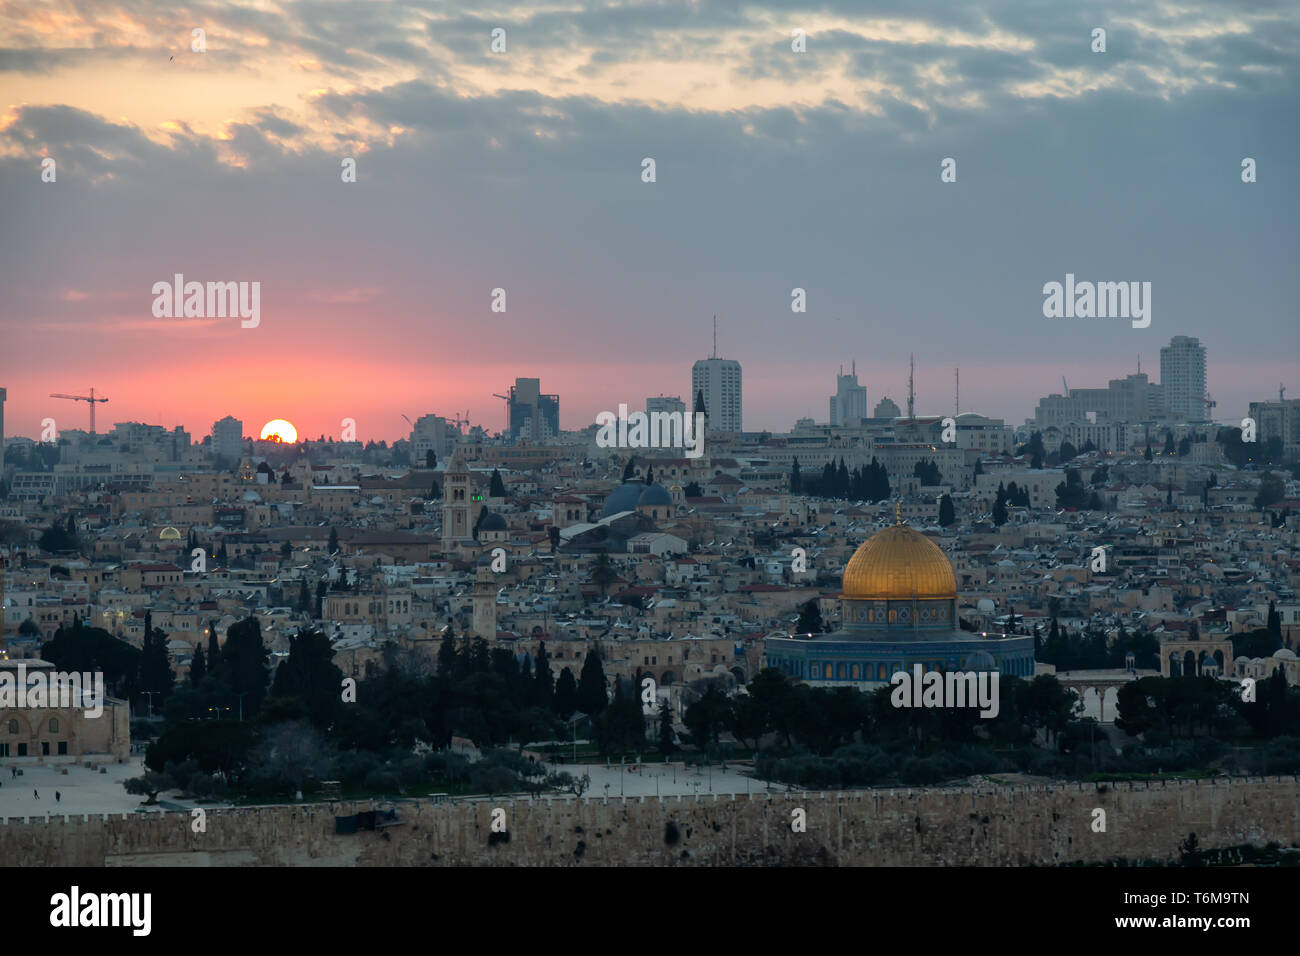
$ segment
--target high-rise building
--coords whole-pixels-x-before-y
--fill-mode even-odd
[[[854,360],[849,376],[841,372],[837,374],[836,393],[829,398],[830,414],[830,424],[834,426],[855,423],[867,417],[867,394],[865,386],[859,385],[856,374],[856,364]]]
[[[1112,423],[1140,423],[1164,417],[1167,406],[1167,393],[1163,386],[1150,383],[1146,374],[1139,372],[1120,379],[1109,380],[1107,388],[1070,388],[1067,395],[1051,395],[1041,398],[1032,425],[1039,430],[1085,422],[1105,424]]]
[[[695,362],[692,371],[692,410],[703,400],[707,429],[717,432],[742,432],[742,374],[740,364],[736,361],[719,358],[717,354],[717,322],[715,314],[713,321],[713,352],[710,358]]]
[[[686,406],[680,397],[676,396],[669,397],[662,395],[658,397],[647,397],[645,410],[648,417],[654,413],[679,413],[685,422]],[[651,437],[652,444],[658,447],[669,447],[674,430],[668,421],[659,418],[659,434]],[[657,421],[650,417],[652,423]]]
[[[0,472],[3,471],[5,440],[4,417],[4,406],[8,391],[4,388],[0,388]]]
[[[1206,420],[1205,396],[1206,392],[1206,352],[1196,338],[1185,336],[1174,336],[1169,345],[1161,349],[1161,385],[1165,393],[1166,411],[1170,418],[1179,421],[1197,422]]]
[[[695,362],[692,372],[692,393],[703,393],[709,431],[742,432],[742,371],[739,361],[716,358],[711,358]]]
[[[511,438],[538,441],[551,439],[559,435],[559,395],[540,393],[540,378],[517,378],[515,384],[510,388],[508,396],[497,396],[507,398],[507,429]]]
[[[1289,457],[1295,455],[1300,448],[1300,399],[1285,399],[1281,395],[1277,401],[1255,402],[1249,403],[1249,415],[1257,424],[1257,440],[1262,443],[1275,437],[1281,439],[1285,455]]]
[[[414,424],[410,436],[412,465],[422,466],[426,460],[427,454],[430,450],[438,460],[446,460],[452,453],[458,431],[444,417],[428,414],[419,418]]]
[[[243,422],[231,416],[227,416],[212,425],[212,445],[214,453],[218,456],[238,459],[243,453]]]

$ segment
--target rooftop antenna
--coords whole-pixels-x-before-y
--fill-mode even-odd
[[[1279,402],[1283,402],[1286,389],[1285,384],[1279,383]]]
[[[954,371],[955,375],[954,411],[954,417],[959,416],[960,412],[959,407],[959,367],[955,367]]]
[[[713,316],[713,350],[711,358],[716,359],[717,357],[717,336],[716,313]]]
[[[914,416],[914,354],[909,356],[909,377],[908,400],[908,418],[913,420]]]

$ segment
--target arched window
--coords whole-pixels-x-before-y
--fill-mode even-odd
[[[8,732],[11,734],[19,734],[19,722],[15,719],[8,720]]]
[[[49,729],[51,733],[59,733],[59,722],[57,717],[51,717],[49,721]]]

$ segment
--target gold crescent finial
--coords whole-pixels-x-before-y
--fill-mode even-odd
[[[896,521],[898,525],[902,525],[901,508],[901,500],[896,503]]]

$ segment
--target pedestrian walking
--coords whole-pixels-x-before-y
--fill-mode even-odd
[[[38,790],[34,789],[34,795],[35,799],[39,800],[39,794]]]
[[[61,800],[61,792],[56,790],[56,803],[60,802]]]

